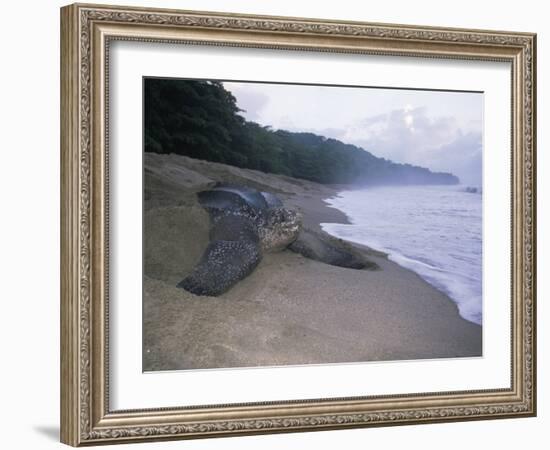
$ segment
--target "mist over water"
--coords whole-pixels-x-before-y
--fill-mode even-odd
[[[342,211],[349,217],[351,224],[326,223],[321,226],[326,232],[343,239],[365,245],[389,254],[389,259],[415,272],[428,282],[445,293],[456,303],[463,318],[478,324],[482,324],[482,194],[465,192],[465,185],[443,186],[375,187],[342,192],[336,197],[326,200],[329,205]]]

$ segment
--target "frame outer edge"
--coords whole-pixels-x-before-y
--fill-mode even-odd
[[[79,312],[78,265],[79,256],[78,221],[79,204],[78,200],[79,184],[78,169],[79,165],[78,126],[79,109],[78,92],[78,76],[79,72],[78,55],[78,29],[77,8],[71,4],[60,9],[61,34],[60,39],[61,49],[60,67],[61,79],[60,87],[61,103],[60,115],[61,173],[60,186],[61,194],[60,239],[61,243],[60,266],[60,287],[61,294],[60,317],[61,326],[60,343],[61,348],[60,369],[61,374],[60,387],[60,441],[76,447],[80,442],[78,418],[79,414]]]
[[[532,311],[532,340],[531,344],[532,356],[532,371],[531,375],[532,389],[531,409],[533,417],[537,417],[538,411],[538,403],[537,394],[538,390],[537,355],[537,331],[538,327],[537,316],[537,213],[537,71],[537,34],[532,34],[531,39],[531,48],[532,54],[531,65],[532,83],[530,87],[531,91],[531,179],[532,198],[531,198],[532,254],[532,270],[531,289]]]
[[[342,413],[275,418],[269,417],[184,423],[143,423],[128,427],[115,421],[103,428],[100,420],[105,412],[97,402],[97,396],[105,393],[97,382],[97,352],[93,350],[102,337],[92,323],[102,311],[92,304],[101,285],[94,285],[94,277],[99,275],[89,267],[96,255],[93,245],[98,233],[97,218],[93,213],[98,203],[94,170],[101,170],[100,161],[93,158],[96,121],[93,104],[96,72],[92,66],[93,34],[89,24],[109,21],[150,25],[160,20],[164,26],[173,23],[165,18],[175,13],[173,25],[211,31],[226,27],[236,32],[246,29],[249,21],[253,31],[296,34],[301,36],[333,34],[353,37],[355,27],[365,27],[369,24],[355,23],[339,27],[337,22],[308,19],[165,10],[97,5],[75,4],[61,8],[61,355],[61,442],[74,446],[174,439],[256,434],[416,423],[530,416],[536,414],[536,325],[535,321],[536,243],[535,117],[536,97],[536,36],[530,33],[515,33],[452,29],[445,29],[384,24],[370,24],[373,28],[365,29],[364,37],[383,37],[392,41],[424,43],[439,42],[454,45],[453,35],[458,35],[458,43],[472,47],[492,47],[521,53],[519,58],[522,75],[532,75],[531,83],[525,83],[523,76],[519,88],[523,100],[519,106],[522,139],[516,141],[521,151],[517,162],[522,176],[518,194],[522,198],[519,222],[524,232],[518,238],[523,250],[522,237],[531,244],[521,266],[527,262],[532,270],[526,280],[522,277],[518,308],[531,321],[519,321],[522,345],[518,346],[516,364],[522,364],[519,398],[511,398],[508,404],[492,406],[484,403],[466,408],[454,405],[425,412],[417,408],[370,414],[366,413],[346,414]],[[524,189],[533,194],[524,203]],[[525,52],[530,50],[532,58],[524,60]],[[194,18],[185,24],[176,19]],[[393,26],[398,33],[386,35]],[[525,203],[530,206],[529,214],[525,215]],[[532,129],[525,130],[526,122]]]
[[[537,76],[538,71],[537,64],[538,38],[536,34],[533,37],[533,131],[534,135],[533,140],[533,158],[534,162],[533,169],[533,189],[534,193],[533,202],[533,222],[535,225],[535,230],[533,234],[534,260],[537,261],[537,233],[536,229],[537,217],[537,165],[538,163],[537,150]],[[533,335],[533,348],[534,360],[533,364],[534,392],[533,407],[534,415],[537,416],[538,400],[537,394],[538,384],[538,376],[537,355],[538,347],[537,340],[538,336],[537,295],[537,266],[535,262],[533,278],[533,297],[534,301],[533,316],[533,320],[535,324]]]

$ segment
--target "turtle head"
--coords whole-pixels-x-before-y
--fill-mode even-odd
[[[263,251],[278,251],[282,250],[296,240],[300,231],[302,223],[302,215],[296,210],[283,207],[271,208],[267,212],[266,224],[260,228],[260,239]]]

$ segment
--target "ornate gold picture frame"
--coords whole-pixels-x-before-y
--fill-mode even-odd
[[[536,87],[536,35],[528,33],[426,27],[218,13],[75,4],[61,8],[61,441],[72,446],[269,433],[534,416],[536,412],[536,157],[535,91]],[[333,397],[274,401],[258,398],[253,402],[199,405],[194,404],[123,410],[111,407],[110,365],[109,266],[109,187],[111,182],[109,170],[109,82],[110,46],[117,41],[263,49],[267,52],[285,51],[387,56],[445,60],[506,62],[511,66],[511,149],[502,156],[511,158],[511,212],[511,298],[503,300],[510,304],[510,386],[471,390],[412,392],[387,395],[366,395],[362,391],[351,397]]]

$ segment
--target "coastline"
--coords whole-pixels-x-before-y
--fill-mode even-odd
[[[338,194],[338,188],[306,181],[172,155],[145,154],[146,191],[144,216],[145,248],[143,350],[143,367],[145,371],[314,364],[444,358],[482,356],[482,328],[460,317],[456,304],[446,295],[425,281],[417,274],[389,260],[385,254],[358,244],[338,241],[378,265],[380,270],[356,270],[333,266],[309,259],[288,250],[266,255],[253,273],[220,297],[198,297],[174,286],[198,260],[207,241],[207,216],[195,202],[195,193],[218,181],[244,184],[257,189],[273,192],[283,200],[285,206],[302,211],[304,228],[336,239],[321,229],[320,223],[350,223],[346,214],[323,201]]]

